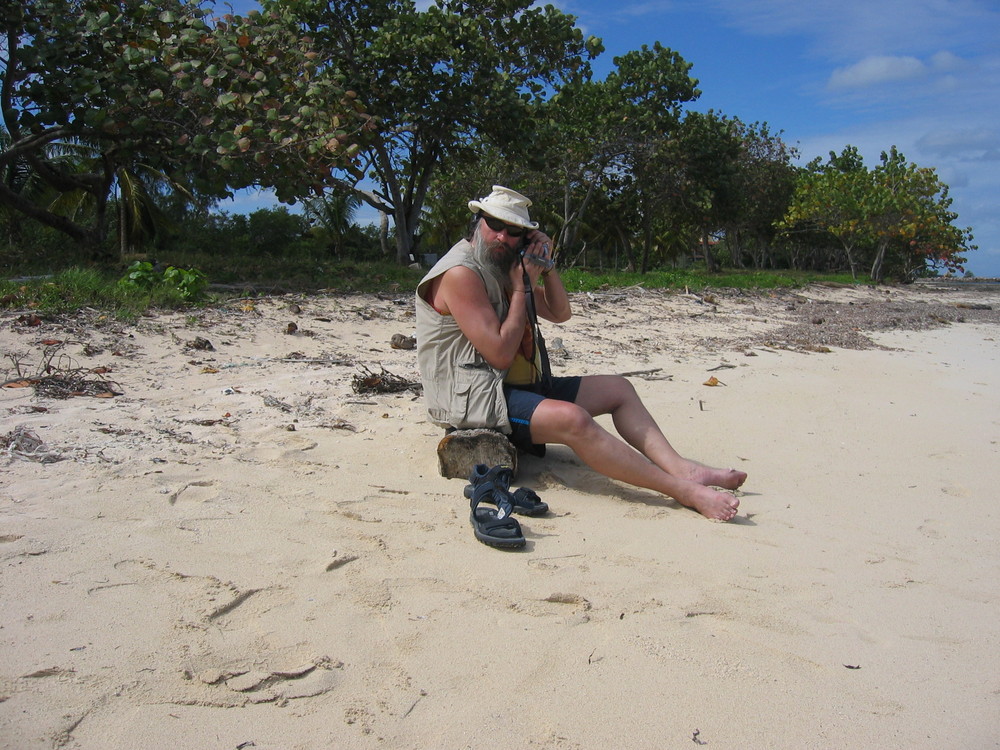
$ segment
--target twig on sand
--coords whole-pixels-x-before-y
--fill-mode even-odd
[[[662,368],[654,368],[652,369],[626,372],[620,373],[621,377],[641,377],[647,380],[671,380],[673,376],[668,374],[662,375],[657,375],[655,374],[661,372]]]
[[[108,371],[106,367],[90,369],[78,366],[72,358],[60,351],[65,342],[60,341],[46,347],[42,359],[35,374],[31,375],[26,374],[21,360],[14,354],[8,355],[14,366],[16,377],[4,381],[0,386],[9,388],[33,386],[37,395],[60,399],[67,399],[74,396],[89,396],[101,398],[110,398],[121,394],[121,386],[114,382],[103,378],[88,378],[87,375],[95,374],[100,375]]]
[[[381,393],[398,393],[408,390],[419,391],[422,387],[419,382],[409,381],[382,368],[380,373],[376,373],[362,365],[363,372],[354,376],[353,381],[353,389],[358,394]]]

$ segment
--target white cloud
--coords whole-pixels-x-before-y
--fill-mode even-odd
[[[924,77],[928,68],[917,58],[910,56],[901,57],[879,56],[870,56],[851,66],[835,69],[829,79],[828,88],[832,90],[847,90],[867,87],[884,83],[912,80]]]
[[[828,59],[842,61],[877,55],[919,54],[927,55],[946,46],[974,53],[986,53],[996,43],[985,40],[991,36],[985,30],[1000,26],[1000,10],[993,0],[848,0],[813,0],[809,3],[798,0],[711,0],[734,26],[752,34],[769,36],[800,35],[807,37],[814,53]]]
[[[617,14],[634,18],[641,17],[668,12],[676,7],[673,0],[648,0],[647,2],[631,3],[620,5],[614,9]]]
[[[985,127],[971,128],[936,129],[925,134],[916,141],[916,146],[920,151],[933,156],[967,158],[974,158],[978,160],[996,160],[1000,154],[1000,131]]]
[[[963,59],[948,51],[941,51],[931,56],[930,61],[931,66],[935,71],[942,72],[953,72],[961,70],[966,67],[966,63]]]

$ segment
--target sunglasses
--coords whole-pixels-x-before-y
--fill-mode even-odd
[[[505,230],[510,237],[519,237],[529,230],[524,227],[509,224],[484,213],[480,215],[489,228],[495,232],[500,232]]]

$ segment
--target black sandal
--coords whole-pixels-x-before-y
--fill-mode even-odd
[[[518,521],[511,516],[513,508],[507,497],[507,493],[499,491],[491,482],[483,482],[477,486],[471,499],[471,511],[470,518],[476,538],[483,543],[498,548],[522,548],[526,543]],[[482,501],[497,505],[496,509],[478,507]]]
[[[484,464],[477,464],[473,469],[470,475],[470,483],[464,489],[465,498],[472,499],[476,488],[485,482],[491,483],[494,487],[506,495],[513,508],[513,512],[525,516],[540,516],[548,512],[549,507],[533,490],[523,487],[510,494],[509,488],[512,475],[512,469],[502,466],[488,467]],[[485,502],[492,502],[487,496]]]

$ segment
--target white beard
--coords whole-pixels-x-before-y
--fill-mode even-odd
[[[495,274],[502,282],[506,281],[511,267],[517,258],[517,251],[512,249],[504,243],[497,241],[488,244],[483,237],[478,224],[471,241],[473,248],[473,256],[480,265]]]

